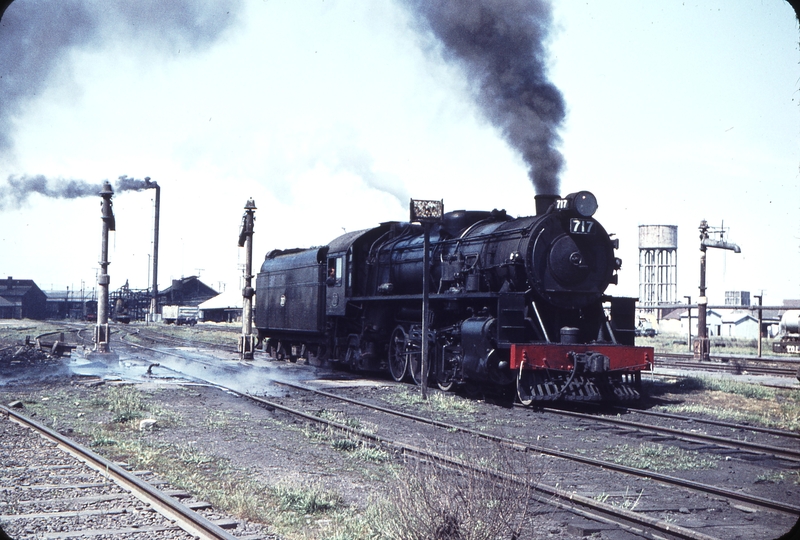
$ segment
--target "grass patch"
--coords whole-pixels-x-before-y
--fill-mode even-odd
[[[636,337],[636,345],[654,347],[656,352],[683,353],[692,351],[687,345],[687,334],[661,333],[653,337]],[[757,355],[757,341],[754,337],[749,339],[715,336],[710,337],[712,354],[722,351],[726,354]],[[765,351],[771,351],[771,343],[775,340],[763,339],[761,348]],[[697,313],[696,308],[693,312],[694,317]]]
[[[107,404],[108,408],[113,414],[112,423],[123,423],[142,418],[146,409],[139,391],[131,386],[112,387],[108,393]]]
[[[267,509],[272,500],[264,496],[262,488],[250,479],[246,471],[234,469],[227,460],[205,454],[192,445],[178,446],[171,444],[153,442],[145,438],[133,437],[132,433],[130,438],[117,440],[114,446],[106,448],[114,457],[138,467],[152,470],[175,486],[188,490],[218,507],[243,518],[255,520],[265,519],[269,514]]]
[[[613,506],[633,511],[638,505],[643,494],[643,490],[637,494],[630,494],[628,489],[626,486],[625,494],[620,496],[616,496],[606,493],[602,493],[594,497],[596,501]]]
[[[759,385],[707,378],[698,378],[694,377],[679,381],[681,391],[675,393],[684,395],[687,388],[693,388],[691,397],[683,399],[678,403],[656,407],[655,410],[679,414],[699,414],[723,420],[797,432],[800,431],[800,390],[767,388]]]
[[[420,408],[428,411],[449,414],[456,414],[460,416],[469,418],[477,412],[477,406],[474,401],[462,398],[454,394],[433,391],[429,393],[427,401],[422,398],[420,390],[416,387],[406,388],[405,387],[394,393],[387,393],[383,398],[388,402],[394,405],[399,405],[405,407],[411,406]]]
[[[681,378],[672,382],[656,381],[642,381],[647,395],[658,395],[666,393],[681,394],[688,394],[707,391],[715,391],[738,395],[751,399],[769,400],[774,398],[780,390],[767,387],[757,384],[741,382],[729,379],[697,376]]]
[[[306,486],[286,485],[278,485],[270,489],[272,495],[282,510],[294,512],[305,515],[329,512],[343,506],[343,498],[337,493],[317,485]]]
[[[125,424],[95,424],[91,434],[92,446],[113,459],[127,462],[138,468],[150,469],[170,483],[212,503],[215,507],[241,518],[269,524],[286,540],[310,540],[336,538],[358,540],[369,540],[362,519],[356,510],[345,505],[341,495],[316,485],[306,486],[283,485],[274,489],[266,486],[248,470],[234,467],[229,460],[204,452],[192,443],[180,444],[158,442],[150,436],[135,429],[127,429]],[[351,452],[354,458],[367,460],[371,450],[360,445]],[[135,399],[96,400],[107,405],[111,403],[135,403]]]
[[[684,380],[686,385],[693,386],[698,390],[715,391],[738,395],[751,399],[766,400],[771,400],[775,398],[776,389],[766,387],[761,385],[749,383],[745,383],[723,378],[695,377],[691,377]]]
[[[155,325],[151,324],[145,327],[150,331],[155,332],[163,335],[191,341],[195,341],[219,345],[233,345],[237,343],[238,336],[241,332],[241,327],[232,326],[227,329],[223,328],[214,329],[204,325],[199,327],[184,325],[179,326],[175,325],[159,324]],[[130,324],[131,328],[138,326],[145,326],[141,323],[136,324]]]
[[[3,320],[0,324],[0,343],[4,343],[7,346],[24,344],[26,336],[30,336],[32,340],[37,336],[47,333],[62,331],[68,334],[74,331],[62,325],[42,321],[25,319],[19,320]]]
[[[795,407],[785,407],[778,405],[770,406],[768,411],[760,410],[748,410],[748,404],[744,404],[742,409],[730,409],[727,405],[703,404],[675,404],[656,407],[655,410],[676,414],[699,415],[712,417],[718,419],[746,425],[753,425],[790,431],[800,431],[800,423]]]
[[[335,439],[331,442],[331,446],[336,450],[348,452],[354,451],[359,447],[359,443],[357,441],[350,439],[343,438],[341,439]]]
[[[755,483],[771,483],[776,484],[791,483],[796,485],[800,485],[800,471],[794,470],[796,471],[774,471],[757,476]]]
[[[364,442],[358,438],[359,434],[344,432],[334,427],[315,424],[307,424],[302,431],[305,436],[313,440],[322,441],[328,441],[333,449],[342,452],[349,453],[353,459],[375,463],[382,463],[389,460],[389,455],[386,451]],[[362,421],[356,418],[348,417],[342,412],[323,409],[316,413],[317,417],[343,425],[364,434],[370,435],[377,432],[377,426]]]
[[[711,455],[705,456],[695,451],[687,451],[676,447],[666,446],[659,444],[642,444],[636,446],[625,444],[606,448],[603,453],[606,458],[617,464],[622,464],[640,469],[658,472],[666,471],[716,469],[719,458]]]
[[[227,428],[232,424],[232,412],[225,410],[213,410],[206,416],[205,422],[208,428],[212,430]]]
[[[366,462],[379,463],[389,462],[390,456],[388,452],[380,448],[361,444],[353,453],[353,458]]]
[[[324,420],[337,423],[351,428],[357,430],[365,431],[364,426],[360,420],[356,418],[346,416],[345,414],[339,411],[333,411],[325,409],[322,409],[314,415]],[[375,428],[371,428],[366,432],[375,433]]]

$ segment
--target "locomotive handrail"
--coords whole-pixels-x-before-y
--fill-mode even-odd
[[[533,309],[543,333],[546,343],[552,343],[549,337],[538,309],[534,300],[532,298],[531,303]]]
[[[609,333],[609,335],[613,343],[614,344],[618,344],[618,342],[615,335],[613,331],[613,329],[607,317],[605,320],[605,325]]]
[[[475,299],[482,298],[498,298],[501,294],[497,292],[483,292],[435,293],[430,293],[430,300],[437,300],[442,299],[444,300],[456,298],[462,299],[467,298]],[[386,301],[387,299],[398,300],[418,300],[422,298],[422,293],[416,294],[386,295],[354,296],[349,299],[354,302],[360,301]]]
[[[392,234],[392,229],[390,228],[383,234],[376,239],[370,246],[367,257],[367,261],[371,263],[374,261],[375,253],[374,255],[375,246],[380,242],[388,235]],[[404,227],[398,239],[403,237],[408,231],[410,227]]]

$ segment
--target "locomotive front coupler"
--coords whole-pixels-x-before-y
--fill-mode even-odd
[[[575,371],[579,373],[601,373],[609,371],[610,367],[610,359],[605,355],[591,351],[587,351],[582,353],[571,352],[570,355],[573,359]]]

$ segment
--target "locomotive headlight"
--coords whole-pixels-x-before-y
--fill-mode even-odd
[[[584,217],[591,217],[596,212],[598,205],[596,198],[593,194],[587,191],[580,191],[580,192],[567,196],[572,198],[571,205],[574,210],[580,215]]]

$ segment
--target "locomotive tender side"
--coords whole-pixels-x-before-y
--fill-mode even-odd
[[[591,193],[583,191],[560,198],[556,196],[537,197],[537,215],[513,219],[504,212],[449,211],[431,230],[430,300],[432,319],[429,324],[429,378],[445,389],[467,382],[515,387],[522,403],[555,399],[594,400],[606,397],[637,398],[641,370],[652,368],[653,348],[634,347],[635,299],[606,297],[606,287],[616,281],[621,262],[613,255],[618,244],[593,217],[598,204]],[[394,379],[421,382],[423,238],[421,225],[388,221],[375,228],[343,235],[322,248],[269,252],[257,277],[256,324],[260,339],[275,358],[314,357],[343,363],[360,370],[389,370]]]

